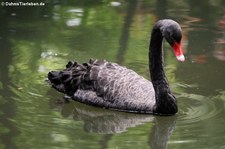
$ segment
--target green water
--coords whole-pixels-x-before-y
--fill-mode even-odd
[[[35,1],[45,3],[45,6],[0,6],[0,149],[7,149],[73,149],[135,149],[139,148],[164,149],[192,149],[197,148],[212,149],[225,148],[225,70],[225,1],[221,0],[210,1],[204,0],[187,0],[183,1],[161,0],[152,0],[128,1],[92,0],[73,1],[68,0],[63,2],[57,1]],[[154,22],[161,18],[171,18],[179,22],[183,31],[183,48],[185,52],[186,61],[182,63],[177,62],[168,44],[164,43],[165,53],[165,69],[170,86],[178,101],[179,112],[176,116],[166,117],[159,117],[148,115],[139,115],[112,111],[88,106],[76,102],[62,103],[63,95],[52,89],[45,80],[49,70],[62,69],[69,60],[76,60],[83,63],[91,58],[105,59],[118,63],[134,70],[144,77],[149,78],[148,65],[148,49],[150,32]]]

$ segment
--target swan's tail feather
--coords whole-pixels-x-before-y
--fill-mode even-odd
[[[77,62],[69,61],[64,70],[60,71],[53,71],[49,72],[48,77],[49,80],[53,88],[54,88],[60,92],[64,93],[71,96],[75,93],[77,89],[82,88],[86,88],[84,89],[91,88],[91,86],[90,69],[94,61],[91,59],[88,63],[78,64]]]

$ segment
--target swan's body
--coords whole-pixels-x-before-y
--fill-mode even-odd
[[[167,83],[163,68],[162,53],[162,40],[164,36],[174,49],[176,57],[180,61],[185,61],[180,46],[181,34],[181,30],[178,24],[171,20],[161,20],[156,23],[153,29],[150,43],[149,54],[150,69],[152,82],[147,80],[132,70],[126,68],[115,63],[111,63],[106,61],[95,60],[91,60],[87,63],[79,64],[75,62],[69,62],[64,70],[60,71],[53,71],[49,73],[48,77],[53,87],[57,90],[71,96],[74,100],[91,105],[111,109],[130,112],[158,114],[163,115],[171,115],[177,113],[177,108],[176,99],[172,94]],[[174,32],[177,34],[170,34]]]

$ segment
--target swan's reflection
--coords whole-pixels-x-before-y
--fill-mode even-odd
[[[177,116],[175,115],[176,116],[162,117],[155,117],[154,122],[155,120],[155,125],[152,129],[149,140],[149,145],[150,145],[152,149],[166,149],[167,147],[167,143],[169,139],[172,134],[175,127]]]
[[[84,129],[88,132],[92,132],[106,134],[120,133],[125,131],[128,129],[126,128],[134,127],[138,125],[140,125],[146,122],[153,121],[154,117],[152,116],[136,114],[132,114],[121,112],[103,109],[101,109],[85,105],[80,103],[76,103],[73,112],[74,119],[78,119],[84,121]]]
[[[90,106],[77,102],[72,102],[68,104],[61,104],[61,114],[65,117],[69,117],[72,113],[74,120],[83,121],[84,123],[84,128],[85,132],[105,134],[104,140],[102,140],[103,144],[102,145],[106,146],[107,142],[110,141],[112,135],[116,133],[121,133],[125,131],[129,128],[138,126],[148,122],[153,122],[156,124],[150,129],[152,129],[149,133],[149,138],[148,142],[149,146],[153,149],[167,149],[167,143],[175,127],[176,121],[177,116],[161,117],[149,115],[135,114],[121,112],[108,110],[94,107]]]

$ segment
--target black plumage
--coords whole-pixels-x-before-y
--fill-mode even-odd
[[[60,92],[72,97],[75,100],[90,105],[111,109],[130,112],[141,113],[146,113],[162,115],[172,115],[177,113],[176,97],[171,92],[163,68],[163,60],[162,43],[164,36],[172,47],[175,43],[180,43],[181,39],[181,30],[179,25],[173,20],[165,19],[167,20],[161,20],[156,23],[152,31],[149,49],[149,66],[152,83],[132,70],[114,63],[103,60],[95,60],[91,59],[89,62],[81,64],[75,62],[69,61],[64,70],[60,71],[53,71],[49,72],[48,77],[53,87]]]

